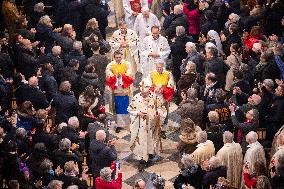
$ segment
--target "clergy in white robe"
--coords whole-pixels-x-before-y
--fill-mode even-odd
[[[141,8],[145,6],[146,7],[148,7],[148,0],[123,0],[123,6],[125,17],[125,21],[128,27],[128,28],[133,29],[135,20],[139,13],[141,13]]]
[[[225,131],[223,135],[223,139],[224,145],[217,153],[216,158],[217,156],[220,160],[222,165],[226,166],[227,168],[227,178],[230,182],[231,185],[236,188],[240,188],[241,181],[241,177],[240,176],[242,171],[242,167],[243,159],[242,149],[239,143],[235,143],[233,140],[234,136],[231,132],[227,131]]]
[[[278,164],[279,157],[284,155],[284,133],[281,133],[279,136],[278,134],[277,145],[278,146],[276,150],[277,150],[275,154],[272,157],[270,163],[270,169],[273,166],[278,167],[279,163]]]
[[[202,131],[198,133],[197,134],[197,141],[199,144],[197,145],[197,149],[191,154],[193,159],[196,164],[203,165],[201,164],[205,161],[208,161],[211,157],[215,155],[215,148],[213,142],[209,140],[207,140],[207,135],[206,131]]]
[[[243,163],[247,165],[248,169],[250,174],[253,174],[255,170],[255,163],[257,162],[261,164],[265,164],[263,165],[266,166],[266,162],[265,153],[263,146],[256,140],[258,140],[258,136],[256,132],[252,131],[246,135],[246,141],[249,145],[246,147],[248,148],[245,154]],[[241,188],[245,188],[244,182],[242,178],[241,187]]]
[[[127,27],[126,23],[122,20],[119,24],[119,29],[114,32],[109,42],[112,50],[112,55],[114,51],[120,50],[123,54],[123,58],[131,64],[132,73],[130,73],[134,76],[137,71],[141,72],[141,68],[139,63],[138,50],[137,46],[138,42],[138,38],[136,32],[128,28]]]
[[[278,139],[281,134],[284,134],[284,124],[277,132],[274,137],[272,144],[272,145],[270,153],[270,157],[272,157],[278,149],[279,145]]]
[[[160,31],[159,27],[155,26],[153,26],[151,30],[152,34],[153,35],[145,37],[142,42],[140,50],[140,61],[143,77],[144,78],[146,78],[151,71],[155,69],[156,65],[155,64],[157,61],[162,60],[165,62],[166,58],[169,56],[170,52],[171,52],[170,47],[166,38],[160,35]]]
[[[158,19],[154,14],[150,12],[148,7],[144,6],[141,11],[141,12],[143,12],[138,14],[134,23],[134,28],[133,26],[134,31],[136,31],[138,36],[141,42],[147,36],[151,35],[151,30],[152,26],[158,26],[160,29],[160,23]]]
[[[160,134],[163,122],[167,111],[164,105],[164,99],[159,96],[154,92],[150,91],[151,83],[145,79],[141,82],[141,86],[140,88],[141,92],[135,95],[131,103],[128,108],[128,112],[130,113],[131,117],[131,121],[130,130],[131,132],[130,147],[134,154],[136,159],[146,161],[148,161],[150,155],[154,155],[154,153],[158,153],[161,149],[161,141]]]

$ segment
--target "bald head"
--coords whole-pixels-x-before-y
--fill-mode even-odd
[[[104,142],[106,138],[106,134],[104,130],[98,130],[96,133],[96,140],[103,142]]]
[[[33,76],[29,78],[28,84],[33,87],[37,87],[38,85],[38,78],[35,76]]]
[[[250,131],[246,136],[246,141],[249,145],[250,144],[257,142],[258,138],[258,136],[256,132],[252,131]]]
[[[55,46],[52,48],[52,52],[54,56],[59,56],[61,53],[61,47],[59,46]]]

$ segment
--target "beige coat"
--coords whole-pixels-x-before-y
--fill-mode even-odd
[[[226,61],[225,62],[230,68],[227,73],[226,78],[226,82],[225,89],[226,91],[230,91],[232,85],[234,81],[234,78],[233,71],[239,69],[239,68],[241,64],[241,57],[239,55],[235,54],[235,55],[232,54],[228,56]]]
[[[197,149],[191,154],[193,157],[194,162],[197,164],[202,165],[203,161],[209,160],[211,157],[215,155],[215,148],[213,142],[209,140],[206,141],[206,142],[198,144],[197,147]]]
[[[227,179],[229,180],[233,187],[238,188],[240,187],[241,179],[240,174],[241,176],[242,168],[242,164],[243,160],[242,149],[239,143],[227,143],[218,151],[216,156],[221,160],[222,165],[226,166],[227,168]]]

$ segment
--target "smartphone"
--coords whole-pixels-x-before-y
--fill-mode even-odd
[[[117,162],[116,165],[116,169],[117,171],[120,170],[121,167],[119,166],[121,166],[119,162]]]

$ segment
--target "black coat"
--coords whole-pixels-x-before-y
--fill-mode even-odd
[[[3,171],[3,175],[5,179],[9,181],[9,180],[16,179],[16,181],[19,177],[20,172],[19,168],[20,164],[20,160],[16,154],[7,153],[5,157],[4,158]]]
[[[185,29],[185,31],[188,31],[188,22],[187,17],[183,14],[179,14],[181,15],[174,15],[173,19],[171,23],[167,29],[166,27],[165,34],[168,38],[169,39],[171,39],[175,37],[176,35],[176,27],[179,26],[183,26]]]
[[[86,56],[82,54],[79,51],[73,50],[72,51],[66,54],[65,53],[64,59],[65,65],[69,65],[69,61],[73,59],[75,59],[79,61],[80,68],[79,66],[79,72],[82,73],[85,68],[87,61],[87,60]]]
[[[45,95],[40,89],[29,86],[25,91],[26,94],[25,95],[26,99],[25,97],[24,101],[31,101],[35,110],[48,108],[49,104]]]
[[[48,55],[47,53],[46,59],[49,63],[53,65],[54,71],[54,76],[57,82],[61,81],[58,79],[60,79],[60,75],[64,67],[64,64],[62,58],[60,57],[55,56],[51,53],[49,53]]]
[[[20,48],[18,53],[17,55],[18,65],[18,69],[17,71],[21,73],[26,77],[24,78],[29,78],[34,75],[35,75],[36,71],[36,70],[39,66],[39,61],[37,58],[35,53],[31,50],[27,49],[23,47],[21,48]]]
[[[9,55],[9,54],[4,53],[0,52],[0,74],[2,74],[4,78],[12,77],[13,73],[14,64]]]
[[[172,70],[173,76],[176,82],[180,79],[181,73],[180,67],[183,59],[186,59],[187,55],[186,51],[185,50],[185,44],[188,42],[192,42],[193,40],[192,38],[187,36],[188,35],[182,35],[184,36],[180,36],[176,37],[175,43],[173,43],[170,45],[172,58]]]
[[[80,82],[80,88],[81,90],[79,91],[83,91],[84,90],[86,86],[91,85],[95,87],[95,88],[99,86],[101,87],[102,84],[99,81],[98,75],[95,73],[88,73],[84,71],[81,77]]]
[[[98,24],[101,32],[101,28],[106,28],[108,25],[108,20],[107,18],[110,12],[109,11],[107,6],[100,4],[96,4],[96,0],[87,0],[83,12],[84,10],[84,19],[85,23],[87,23],[89,19],[94,18],[98,21]]]
[[[90,159],[91,164],[91,168],[93,175],[94,178],[100,176],[100,170],[105,167],[110,167],[111,163],[117,159],[117,154],[114,146],[109,146],[106,144],[98,141],[94,139],[94,140],[91,141],[89,149]]]
[[[201,31],[201,35],[202,34],[205,36],[207,36],[208,31],[213,30],[217,32],[219,32],[220,28],[219,30],[219,25],[217,21],[218,20],[206,20],[206,22],[202,25],[200,31]]]
[[[59,36],[60,34],[57,33],[53,31],[53,28],[47,26],[39,23],[36,28],[37,33],[36,31],[35,39],[38,41],[40,41],[40,45],[44,46],[46,48],[45,51],[47,52],[51,52],[51,50],[55,41]]]
[[[221,87],[224,86],[225,82],[225,79],[227,71],[228,71],[225,64],[223,60],[219,58],[214,58],[206,62],[205,63],[205,72],[206,74],[210,72],[214,73],[216,76],[218,82]]]
[[[58,178],[58,180],[60,180],[64,182],[63,187],[61,188],[66,189],[68,186],[73,185],[77,185],[78,187],[78,189],[87,189],[88,187],[87,182],[85,180],[81,180],[77,177],[72,176],[68,176],[64,174],[61,174]]]
[[[78,114],[79,107],[78,102],[73,93],[71,92],[67,93],[61,92],[59,92],[54,99],[52,106],[55,107],[56,111],[56,123],[60,123],[65,122],[67,123],[68,119],[73,116],[77,116]]]
[[[59,167],[64,168],[64,164],[69,161],[73,161],[79,164],[83,163],[82,162],[82,157],[80,153],[74,152],[76,153],[72,152],[62,151],[58,149],[52,152],[51,158],[55,168],[58,166],[61,166]]]
[[[202,187],[202,183],[201,181],[203,177],[204,173],[204,172],[198,164],[194,164],[189,167],[185,169],[184,168],[175,180],[174,183],[174,188],[177,189],[182,189],[182,185],[185,184],[189,184],[195,188],[196,189],[201,189]]]
[[[203,178],[202,182],[203,184],[203,188],[205,189],[209,189],[211,184],[213,186],[218,183],[217,182],[219,177],[225,177],[226,179],[227,175],[227,168],[225,166],[222,166],[218,167],[207,172],[206,173]]]
[[[71,83],[72,87],[73,90],[77,89],[77,87],[79,76],[75,70],[68,66],[66,67],[61,70],[60,77],[60,82],[67,81],[69,81]]]
[[[52,74],[48,73],[44,73],[42,77],[42,83],[41,90],[45,92],[46,97],[49,102],[53,99],[54,99],[57,93],[58,89],[57,82]]]

